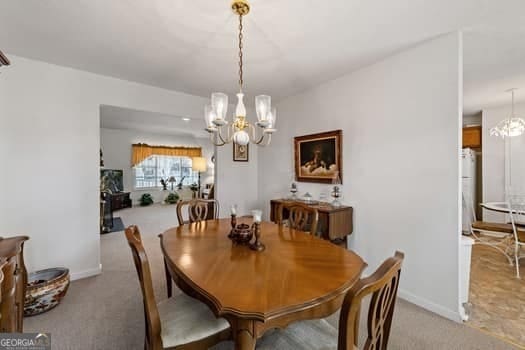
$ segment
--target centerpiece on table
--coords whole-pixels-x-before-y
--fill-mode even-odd
[[[251,226],[245,223],[237,224],[237,205],[233,205],[231,208],[231,230],[228,236],[234,243],[242,245],[247,245],[253,250],[259,251],[263,251],[265,247],[260,240],[261,232],[262,210],[252,210],[253,223]],[[252,244],[250,242],[255,235],[255,240]]]

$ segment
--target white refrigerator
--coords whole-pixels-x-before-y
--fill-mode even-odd
[[[470,225],[475,218],[476,198],[476,155],[474,151],[469,148],[462,149],[462,200],[462,231],[465,233],[470,234]]]
[[[466,148],[462,152],[462,204],[462,230],[464,234],[471,234],[470,230],[470,226],[475,217],[476,195],[476,154],[472,149]],[[464,321],[468,320],[468,308],[465,308],[468,304],[470,277],[471,256],[472,246],[474,240],[469,237],[462,236],[460,251],[459,273],[461,277],[460,282],[460,315]]]

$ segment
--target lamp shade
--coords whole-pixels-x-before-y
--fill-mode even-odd
[[[256,96],[255,101],[256,110],[258,121],[263,123],[267,122],[268,114],[271,110],[271,97],[266,95],[258,95],[260,96]]]
[[[192,160],[192,170],[195,171],[200,172],[204,172],[207,170],[207,166],[206,159],[203,157],[193,157]]]
[[[210,130],[216,129],[213,123],[216,119],[216,115],[211,105],[206,105],[205,108],[205,116],[206,128],[207,128]]]
[[[216,121],[218,120],[223,121],[226,117],[227,110],[228,106],[228,97],[226,94],[222,93],[213,93],[211,99],[211,106],[214,111],[215,115]]]

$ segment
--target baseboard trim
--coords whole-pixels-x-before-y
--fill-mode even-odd
[[[443,307],[430,301],[415,295],[402,289],[398,289],[398,297],[423,308],[455,322],[461,323],[463,320],[459,312],[460,311],[453,311]]]
[[[70,280],[72,281],[81,279],[94,276],[101,274],[102,270],[102,264],[100,264],[98,268],[91,269],[80,271],[70,273]]]

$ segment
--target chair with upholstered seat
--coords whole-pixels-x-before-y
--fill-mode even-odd
[[[264,335],[257,343],[257,350],[269,350],[273,349],[286,350],[358,350],[358,335],[361,304],[363,299],[370,295],[370,303],[368,311],[367,332],[365,343],[360,349],[369,350],[386,350],[388,343],[399,283],[402,262],[405,254],[397,251],[394,256],[389,258],[371,275],[358,281],[345,296],[339,318],[339,330],[330,325],[326,320],[319,320],[303,321],[292,324],[283,330],[273,330]],[[225,350],[230,348],[231,344],[224,343],[211,348],[215,350]]]
[[[214,199],[191,199],[193,200],[179,201],[176,208],[178,223],[179,221],[179,226],[190,223],[212,219],[217,219],[219,214],[219,202]],[[164,261],[166,281],[167,285],[167,293],[168,297],[172,297],[172,279],[166,261]],[[188,220],[184,220],[184,212],[186,210]]]
[[[139,279],[143,297],[145,320],[145,349],[151,350],[166,349],[206,349],[232,336],[228,322],[222,318],[216,318],[206,305],[184,294],[178,295],[156,305],[154,294],[150,269],[148,259],[143,246],[139,230],[136,226],[130,226],[124,231],[132,252],[133,258]]]
[[[301,231],[309,232],[313,235],[317,235],[317,229],[319,217],[318,210],[315,208],[296,202],[291,202],[289,203],[284,203],[280,204],[277,210],[277,224],[283,224],[286,220],[289,227]],[[287,220],[284,219],[285,215],[285,210],[288,214]]]

